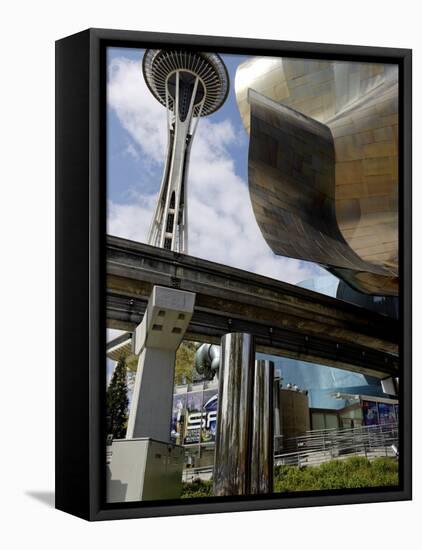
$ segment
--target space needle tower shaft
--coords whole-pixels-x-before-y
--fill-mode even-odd
[[[229,87],[228,75],[224,64],[218,55],[214,54],[174,50],[146,50],[143,60],[143,74],[150,91],[167,110],[167,121],[168,143],[163,175],[157,203],[148,235],[148,244],[187,254],[188,246],[187,179],[190,153],[193,139],[200,117],[208,115],[216,111],[225,101]]]

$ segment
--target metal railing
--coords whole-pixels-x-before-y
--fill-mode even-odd
[[[370,459],[382,456],[397,457],[398,439],[398,423],[391,423],[382,425],[366,426],[344,429],[316,430],[307,432],[302,436],[286,439],[282,437],[276,438],[276,446],[275,465],[294,465],[298,466],[313,465],[318,465],[329,460],[346,458],[350,456],[363,456]]]
[[[214,468],[212,464],[211,466],[198,467],[194,468],[187,468],[183,470],[182,481],[185,482],[191,482],[197,479],[206,480],[211,480],[212,478]]]
[[[366,426],[344,429],[313,430],[307,432],[303,435],[292,438],[285,438],[281,436],[275,436],[275,447],[283,450],[275,450],[274,465],[316,466],[331,460],[340,460],[354,456],[361,456],[371,459],[381,457],[397,457],[398,441],[399,435],[397,422],[383,425]],[[213,465],[201,467],[187,468],[183,471],[183,481],[190,482],[199,478],[203,480],[212,479],[213,471]]]

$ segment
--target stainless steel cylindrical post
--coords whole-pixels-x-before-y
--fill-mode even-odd
[[[253,392],[252,433],[250,489],[251,494],[269,493],[273,492],[274,435],[274,362],[267,360],[257,360],[255,363],[255,370]]]
[[[250,461],[252,410],[253,386],[253,378],[255,355],[254,340],[250,334],[240,333],[228,333],[221,339],[221,351],[219,375],[219,391],[216,438],[214,474],[214,496],[244,495],[249,493],[250,481]]]
[[[279,379],[274,379],[273,390],[274,421],[274,455],[278,454],[281,450],[283,445],[283,440],[281,432],[280,404],[280,383]]]

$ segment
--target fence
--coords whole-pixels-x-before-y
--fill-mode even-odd
[[[366,426],[344,429],[316,430],[307,432],[302,436],[286,439],[282,437],[276,438],[276,446],[279,450],[275,453],[275,465],[294,465],[298,466],[317,465],[329,460],[346,458],[351,455],[358,456],[363,456],[370,459],[382,456],[396,457],[398,446],[398,423],[391,423],[382,425]]]
[[[380,457],[398,457],[398,423],[391,423],[382,425],[366,426],[344,429],[314,430],[307,432],[301,436],[286,439],[282,436],[275,436],[275,448],[282,449],[275,452],[274,465],[317,466],[329,460],[339,460],[353,456],[363,456],[369,459]],[[207,467],[188,468],[183,471],[183,481],[190,482],[196,479],[208,480],[212,479],[213,469],[212,465]]]

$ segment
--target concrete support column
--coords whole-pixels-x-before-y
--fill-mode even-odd
[[[130,411],[126,439],[146,437],[165,442],[170,442],[170,428],[173,393],[175,359],[176,351],[183,338],[193,313],[195,294],[188,292],[166,287],[154,286],[142,321],[134,333],[134,351],[139,357],[133,396]]]
[[[250,490],[251,494],[271,493],[273,489],[274,438],[274,362],[267,360],[256,360],[255,365],[253,392],[252,428]]]
[[[128,439],[143,437],[147,437],[164,442],[170,441],[170,422],[172,410],[172,399],[174,380],[175,351],[155,348],[144,348],[139,358],[126,437]]]
[[[253,337],[249,334],[241,333],[230,333],[222,337],[221,344],[221,353],[219,375],[219,391],[214,471],[214,492],[215,496],[243,495],[249,493],[250,473],[250,451],[251,447],[253,380],[255,353]]]

